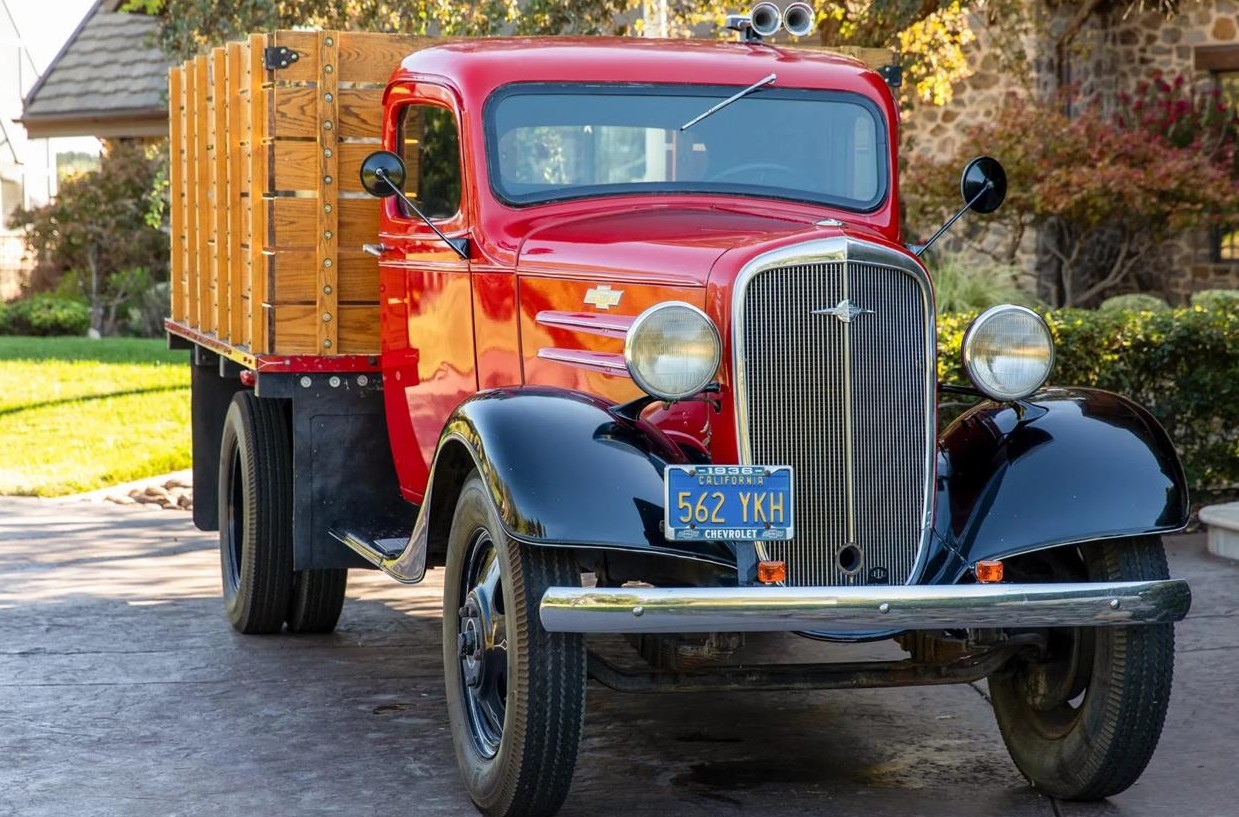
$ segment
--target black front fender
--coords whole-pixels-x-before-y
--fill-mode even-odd
[[[444,465],[453,458],[459,462],[464,450],[487,486],[507,532],[516,539],[538,545],[593,548],[686,557],[734,568],[735,554],[727,544],[718,542],[668,543],[661,531],[664,503],[663,472],[666,464],[688,462],[685,453],[653,425],[614,416],[607,402],[585,394],[557,389],[529,387],[496,390],[479,394],[459,406],[444,429],[431,482],[431,527],[439,528],[439,536],[428,530],[432,550],[444,543],[442,522],[450,523],[450,507],[438,507],[439,498],[452,495],[439,480],[445,473],[462,471]]]
[[[1187,525],[1189,508],[1186,481],[1177,453],[1164,429],[1144,408],[1119,395],[1090,389],[1051,389],[1018,404],[981,403],[963,414],[943,432],[939,444],[937,500],[929,556],[922,575],[926,584],[954,583],[976,560],[1004,558],[1049,547],[1106,538],[1175,531]]]

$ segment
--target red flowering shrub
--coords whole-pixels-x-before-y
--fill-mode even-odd
[[[944,214],[958,207],[958,172],[970,157],[986,152],[1004,162],[1009,178],[1008,198],[1002,209],[991,217],[973,219],[973,229],[1005,228],[1010,236],[1006,260],[1013,262],[1021,235],[1032,226],[1049,238],[1041,244],[1056,259],[1049,284],[1040,294],[1056,306],[1092,306],[1114,290],[1140,277],[1158,279],[1174,272],[1153,267],[1154,251],[1177,233],[1234,220],[1239,213],[1239,183],[1236,172],[1236,113],[1217,98],[1157,79],[1134,98],[1123,98],[1115,115],[1107,117],[1090,105],[1069,118],[1058,105],[1013,100],[994,121],[970,130],[955,157],[910,160],[903,182],[909,221],[917,232],[931,230]]]

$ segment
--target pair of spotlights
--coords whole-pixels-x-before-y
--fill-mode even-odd
[[[764,38],[777,34],[781,27],[793,36],[800,37],[808,34],[815,28],[815,12],[811,6],[803,2],[793,2],[782,11],[772,2],[761,2],[751,8],[749,16],[749,24],[753,33]]]

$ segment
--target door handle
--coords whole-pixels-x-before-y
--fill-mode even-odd
[[[371,244],[367,243],[362,245],[362,250],[367,254],[377,257],[381,257],[384,253],[388,252],[391,248],[381,243],[377,244]]]

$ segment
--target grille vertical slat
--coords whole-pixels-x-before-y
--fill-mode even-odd
[[[911,576],[921,539],[926,497],[927,430],[930,423],[926,373],[930,351],[927,344],[928,298],[922,281],[897,268],[853,261],[834,261],[776,267],[758,273],[746,284],[738,330],[743,332],[745,396],[751,463],[794,466],[796,482],[796,539],[767,545],[770,557],[788,562],[788,585],[844,585],[886,581],[903,584]],[[859,308],[875,310],[845,322],[832,315],[813,315],[814,310],[834,307],[846,298]],[[851,543],[862,553],[861,570],[850,574],[838,566],[838,552]],[[886,569],[886,578],[870,573],[875,566]],[[851,427],[850,469],[846,432]],[[849,539],[849,517],[856,536]]]

